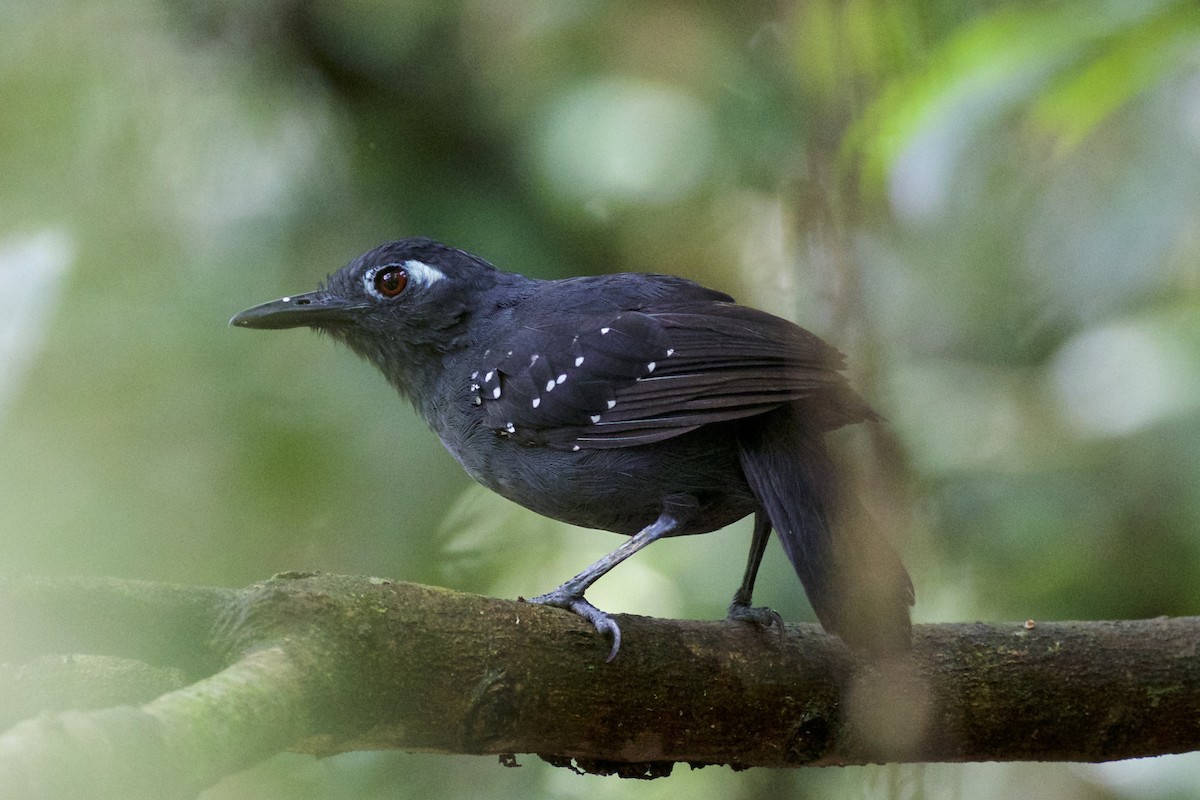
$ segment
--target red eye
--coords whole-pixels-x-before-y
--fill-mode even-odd
[[[374,276],[374,287],[379,294],[386,298],[392,298],[401,294],[407,286],[408,276],[405,270],[397,265],[381,268]]]

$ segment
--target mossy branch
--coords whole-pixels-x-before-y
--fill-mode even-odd
[[[538,753],[554,763],[639,777],[666,774],[675,762],[775,767],[892,761],[1067,760],[1096,761],[1194,750],[1200,742],[1200,617],[1131,621],[917,626],[912,656],[883,663],[857,661],[837,640],[806,624],[766,632],[743,624],[621,617],[625,640],[618,659],[604,663],[608,645],[579,619],[559,610],[373,578],[288,574],[238,591],[105,580],[11,579],[1,582],[0,723],[13,726],[0,737],[0,795],[6,798],[189,797],[221,777],[286,749],[323,755],[362,748],[476,754]]]

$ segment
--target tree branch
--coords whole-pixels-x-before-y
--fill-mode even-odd
[[[782,633],[733,623],[621,618],[625,641],[616,662],[604,663],[608,645],[580,620],[560,610],[377,579],[292,574],[236,591],[100,580],[10,580],[0,583],[0,618],[6,619],[0,662],[28,662],[0,672],[0,718],[15,722],[12,699],[50,654],[93,653],[104,658],[50,659],[71,674],[60,697],[42,691],[43,708],[112,707],[41,714],[0,734],[0,796],[11,798],[130,796],[189,797],[221,776],[285,749],[325,755],[357,748],[480,754],[539,753],[554,763],[642,777],[668,773],[675,762],[777,767],[899,761],[1030,760],[1104,760],[1194,750],[1200,740],[1200,617],[1113,622],[917,626],[912,656],[882,664],[857,662],[837,640],[808,625],[791,625]],[[130,679],[129,656],[147,663],[145,677]]]

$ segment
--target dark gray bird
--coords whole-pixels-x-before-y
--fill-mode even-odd
[[[238,327],[273,329],[305,326],[324,331],[375,365],[402,396],[406,396],[466,471],[484,486],[540,514],[577,525],[630,535],[619,548],[534,602],[570,609],[612,638],[610,661],[621,647],[618,623],[584,599],[585,590],[614,566],[661,537],[708,533],[754,513],[754,534],[744,578],[730,605],[729,618],[769,625],[779,620],[772,610],[750,606],[754,582],[770,532],[774,527],[822,625],[856,648],[878,654],[908,648],[913,586],[895,550],[875,531],[831,524],[843,499],[842,482],[824,444],[824,432],[877,417],[844,380],[842,354],[800,327],[677,276],[624,274],[545,281],[499,270],[475,255],[423,238],[410,238],[382,245],[341,268],[317,291],[280,299],[243,311],[230,321]]]

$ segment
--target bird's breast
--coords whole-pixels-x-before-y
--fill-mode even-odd
[[[471,413],[475,407],[469,395],[446,412],[436,430],[447,449],[476,481],[493,491],[537,513],[575,525],[632,535],[659,517],[666,499],[681,496],[694,497],[699,511],[680,531],[681,535],[716,530],[756,510],[757,502],[747,485],[738,460],[736,438],[728,426],[713,426],[657,443],[632,447],[573,451],[528,445],[485,425],[482,414]]]

